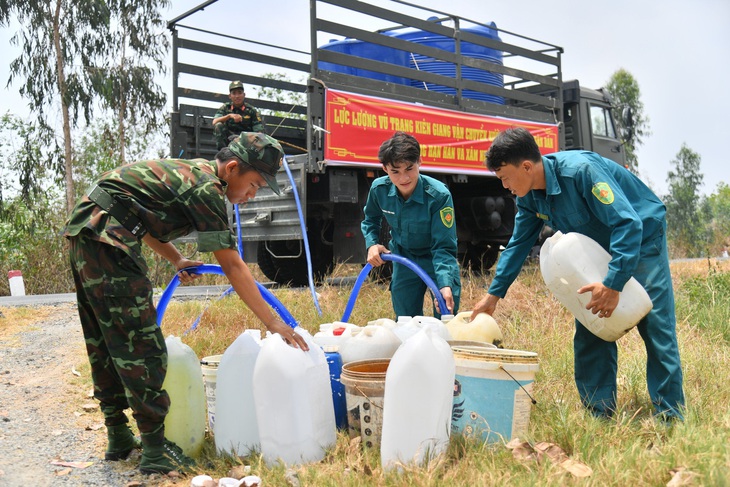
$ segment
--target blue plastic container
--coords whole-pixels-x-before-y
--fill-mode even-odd
[[[331,383],[333,404],[335,413],[335,421],[337,429],[347,429],[348,425],[347,418],[347,410],[346,403],[345,388],[340,379],[343,364],[342,359],[336,347],[328,346],[323,348],[327,361],[329,367]]]
[[[409,53],[381,45],[353,39],[346,39],[342,40],[334,40],[320,47],[322,49],[392,64],[402,67],[409,67]],[[404,85],[408,85],[411,81],[406,78],[372,71],[352,66],[347,66],[326,62],[319,62],[319,68],[326,70],[372,79]],[[383,35],[394,35],[387,32]]]
[[[448,37],[420,30],[410,30],[393,36],[408,41],[451,52],[455,52],[455,40]],[[456,77],[456,65],[448,62],[414,53],[409,60],[410,68],[454,78]],[[462,55],[487,61],[499,65],[503,65],[503,52],[494,49],[462,41],[460,47]],[[475,81],[504,88],[503,75],[467,66],[461,66],[461,73],[462,79]],[[488,27],[481,25],[463,28],[462,31],[500,41],[497,31],[495,22],[491,22]],[[487,94],[471,90],[462,90],[463,97],[498,104],[504,104],[504,99],[499,96]],[[410,84],[415,87],[448,94],[455,95],[457,89],[416,80],[411,80]]]

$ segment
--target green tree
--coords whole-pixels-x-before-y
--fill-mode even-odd
[[[157,132],[166,125],[163,113],[166,102],[166,95],[160,86],[154,82],[155,73],[166,73],[166,61],[169,44],[160,10],[169,6],[169,0],[115,0],[109,3],[112,7],[112,21],[108,50],[115,54],[104,59],[104,65],[99,67],[92,72],[92,77],[96,91],[100,94],[103,107],[116,114],[119,164],[125,163],[128,144],[128,132],[131,126],[150,134]]]
[[[93,106],[93,96],[85,67],[95,64],[97,58],[109,54],[106,48],[108,40],[110,13],[107,3],[93,0],[54,0],[47,2],[36,0],[8,0],[9,12],[15,15],[22,28],[11,39],[11,43],[21,46],[21,55],[10,63],[10,78],[8,84],[19,78],[23,80],[18,92],[27,100],[33,119],[49,134],[56,132],[48,121],[52,119],[54,103],[60,104],[64,152],[60,160],[49,161],[51,165],[62,164],[66,190],[66,207],[70,210],[74,203],[72,127],[76,126],[79,114],[83,113],[88,122]]]
[[[726,183],[720,182],[717,187],[716,191],[711,194],[706,200],[707,212],[709,216],[708,220],[708,231],[711,236],[710,242],[712,255],[719,255],[725,247],[730,251],[730,186]]]
[[[667,209],[668,240],[679,255],[690,257],[699,257],[707,254],[707,237],[703,220],[700,190],[703,185],[703,175],[700,170],[701,156],[691,149],[684,143],[672,163],[674,170],[669,171],[667,179],[669,194],[663,199]]]
[[[632,172],[638,173],[638,160],[636,154],[637,147],[642,145],[644,137],[650,135],[649,119],[644,112],[644,105],[641,99],[641,92],[637,81],[629,72],[622,68],[614,72],[606,84],[605,88],[612,97],[614,106],[618,107],[618,115],[617,119],[620,138],[623,142],[626,152],[627,165]]]
[[[54,108],[60,105],[64,150],[59,159],[48,161],[52,165],[62,164],[66,191],[66,206],[69,211],[75,203],[73,129],[77,128],[80,114],[89,125],[97,102],[116,113],[119,162],[125,161],[126,131],[130,125],[159,128],[164,122],[161,110],[165,103],[164,93],[153,81],[155,72],[163,71],[168,44],[162,25],[159,9],[169,5],[169,0],[112,0],[104,2],[93,0],[53,0],[49,3],[36,0],[0,0],[8,2],[6,12],[15,16],[22,27],[10,41],[21,47],[22,54],[11,62],[9,84],[16,80],[23,80],[19,92],[28,102],[33,119],[42,127],[49,139],[55,130],[48,121],[53,119]],[[4,13],[0,11],[0,23]]]

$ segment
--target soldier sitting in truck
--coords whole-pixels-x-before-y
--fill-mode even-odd
[[[229,93],[230,103],[223,104],[217,111],[212,122],[214,127],[214,133],[218,150],[228,146],[231,137],[235,137],[242,132],[264,132],[264,128],[261,117],[257,110],[251,105],[245,102],[245,92],[241,81],[232,81],[229,86]]]

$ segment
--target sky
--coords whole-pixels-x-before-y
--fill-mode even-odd
[[[703,194],[712,194],[720,181],[730,184],[730,173],[723,158],[723,127],[730,112],[730,97],[724,90],[730,79],[730,0],[615,0],[608,2],[587,2],[583,0],[522,0],[515,2],[500,0],[413,0],[418,4],[480,22],[494,22],[500,28],[562,47],[563,79],[578,79],[584,87],[601,88],[616,70],[624,68],[638,81],[651,133],[637,151],[640,175],[660,196],[667,193],[667,173],[673,169],[672,162],[684,143],[701,157],[701,171],[704,175]],[[215,31],[220,25],[242,25],[250,38],[252,29],[263,28],[285,35],[295,34],[301,41],[300,49],[308,51],[308,0],[274,0],[276,15],[267,15],[265,26],[248,14],[254,2],[235,0],[220,0],[183,23]],[[0,112],[10,111],[22,117],[29,116],[25,103],[17,93],[17,84],[6,88],[9,64],[20,52],[7,42],[14,31],[13,26],[0,29],[0,43],[6,47],[0,57]],[[201,4],[201,0],[174,0],[164,17],[169,20]],[[171,90],[171,80],[160,80],[164,89]]]

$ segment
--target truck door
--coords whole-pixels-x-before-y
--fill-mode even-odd
[[[591,137],[590,146],[586,148],[591,150],[622,165],[625,165],[625,155],[621,144],[618,140],[617,133],[611,113],[609,108],[591,103],[589,103],[589,121],[591,132]]]

